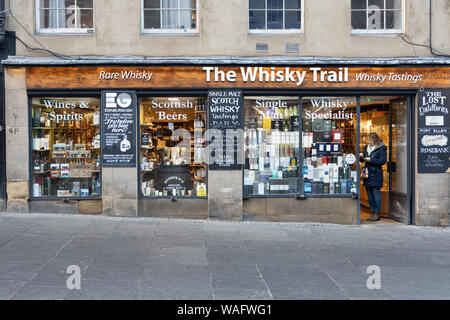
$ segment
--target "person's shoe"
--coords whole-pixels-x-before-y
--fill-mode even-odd
[[[367,220],[370,221],[378,221],[380,220],[380,216],[379,212],[373,211],[373,215],[371,215],[371,217]]]
[[[368,221],[373,218],[374,214],[374,210],[370,210],[370,217],[366,219]]]

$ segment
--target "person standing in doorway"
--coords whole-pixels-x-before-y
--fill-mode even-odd
[[[383,171],[382,166],[387,162],[387,148],[384,143],[375,132],[369,134],[369,144],[364,147],[364,152],[360,156],[360,162],[365,163],[363,171],[367,172],[362,176],[367,193],[371,212],[368,221],[377,221],[380,219],[381,199],[381,194],[380,190],[383,185]]]

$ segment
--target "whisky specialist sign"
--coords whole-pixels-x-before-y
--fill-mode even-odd
[[[106,167],[136,167],[136,138],[135,134],[136,120],[136,104],[135,93],[132,91],[102,91],[102,164]]]
[[[420,89],[418,100],[418,173],[443,173],[449,170],[450,166],[450,148],[449,144],[450,134],[450,116],[449,112],[450,106],[450,89]]]

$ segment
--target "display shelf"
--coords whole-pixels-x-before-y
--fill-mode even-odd
[[[46,174],[50,173],[51,170],[47,170],[42,172],[40,171],[33,171],[33,174],[39,175]]]

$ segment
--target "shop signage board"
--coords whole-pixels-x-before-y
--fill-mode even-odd
[[[418,173],[442,173],[450,170],[450,146],[449,142],[450,138],[450,89],[428,88],[419,90],[418,101]]]
[[[399,88],[450,87],[450,67],[348,67],[342,66],[328,67],[312,66],[307,67],[253,66],[235,66],[225,67],[203,66],[180,67],[176,66],[112,67],[86,66],[82,67],[27,67],[27,89],[60,88],[204,88],[340,88]]]
[[[136,103],[135,92],[131,91],[102,91],[102,164],[106,167],[136,167]]]
[[[243,141],[238,142],[239,136],[232,139],[226,139],[227,130],[236,130],[242,133],[243,125],[243,99],[242,90],[230,89],[224,89],[220,90],[210,90],[208,93],[208,117],[209,129],[216,129],[221,131],[223,139],[223,159],[210,163],[209,170],[242,170],[242,163],[239,164],[238,147],[243,145]],[[227,149],[229,154],[233,154],[233,158],[227,158]],[[231,152],[228,150],[234,150]]]

